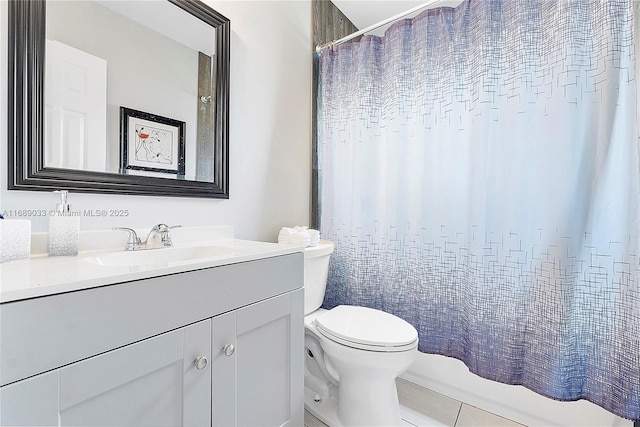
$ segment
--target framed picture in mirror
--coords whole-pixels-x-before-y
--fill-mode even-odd
[[[179,177],[185,175],[185,122],[125,107],[120,107],[120,163],[121,173],[127,173],[127,170],[134,170],[177,175]]]

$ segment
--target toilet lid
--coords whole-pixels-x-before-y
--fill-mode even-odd
[[[353,306],[337,306],[316,319],[316,328],[324,336],[334,341],[348,346],[367,350],[388,352],[409,350],[417,347],[418,335],[416,329],[410,324],[397,316],[378,310],[365,307]]]

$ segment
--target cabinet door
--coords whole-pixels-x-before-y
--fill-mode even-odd
[[[280,426],[284,425],[297,426],[303,425],[303,356],[304,352],[303,295],[300,290],[254,304],[215,318],[213,325],[213,355],[214,359],[213,384],[213,426]],[[228,347],[224,350],[226,345],[234,345],[234,351],[231,355]],[[235,374],[235,386],[233,380]]]
[[[4,386],[0,388],[0,426],[53,426],[58,425],[58,371],[53,371]]]
[[[209,404],[211,387],[209,366],[203,367],[204,362],[201,358],[200,370],[194,363],[197,357],[204,357],[210,360],[210,348],[211,326],[209,319],[184,328],[157,336],[71,365],[60,370],[59,383],[59,415],[61,424],[65,426],[200,426],[210,424]]]
[[[300,290],[239,309],[237,315],[237,410],[239,426],[303,426],[304,409],[303,394],[304,333],[303,294]]]

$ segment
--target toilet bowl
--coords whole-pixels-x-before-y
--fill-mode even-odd
[[[406,370],[417,356],[418,336],[414,327],[405,321],[389,313],[365,307],[342,305],[329,310],[319,308],[324,298],[330,256],[333,251],[333,243],[323,240],[320,245],[305,249],[305,408],[322,421],[332,426],[383,426],[402,425],[395,381],[396,377]]]

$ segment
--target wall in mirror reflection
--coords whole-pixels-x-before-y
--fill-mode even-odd
[[[154,172],[125,170],[125,173],[192,180],[213,181],[213,159],[212,154],[215,112],[211,102],[213,83],[211,61],[215,54],[215,32],[213,28],[166,1],[47,1],[45,95],[45,166],[113,173],[119,173],[122,167],[120,124],[119,110],[121,106],[185,122],[185,176]],[[153,167],[154,159],[149,157],[149,167]]]

